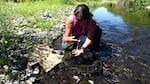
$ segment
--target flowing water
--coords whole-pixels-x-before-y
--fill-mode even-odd
[[[97,24],[103,31],[102,32],[102,39],[99,46],[99,53],[97,61],[90,56],[94,54],[88,53],[86,54],[82,57],[76,58],[72,57],[68,57],[72,55],[71,54],[66,52],[65,57],[66,55],[68,59],[67,59],[63,62],[57,65],[54,69],[47,73],[43,74],[43,78],[39,79],[40,83],[49,84],[148,84],[150,81],[150,59],[149,61],[150,55],[150,23],[145,25],[138,23],[134,24],[129,22],[131,18],[126,19],[126,22],[121,15],[115,15],[115,13],[110,12],[107,8],[103,7],[96,8],[93,12],[94,17],[96,18]],[[57,40],[56,40],[54,44],[54,45],[56,49],[60,49],[61,38]],[[144,17],[143,15],[143,18],[149,19],[149,23],[150,21],[150,17]],[[135,22],[137,19],[137,17],[135,17]]]

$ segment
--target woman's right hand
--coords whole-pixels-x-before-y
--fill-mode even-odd
[[[69,42],[80,42],[80,40],[76,39],[75,36],[69,36],[68,39],[69,37]]]

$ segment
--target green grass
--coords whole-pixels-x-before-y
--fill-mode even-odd
[[[84,4],[93,5],[98,4],[102,1],[100,0],[94,0],[90,1],[92,0],[87,0],[83,2],[82,0],[45,0],[43,1],[37,1],[33,2],[29,1],[23,3],[19,3],[9,2],[13,7],[12,7],[15,13],[15,15],[31,16],[32,15],[38,12],[43,10],[47,11],[48,10],[55,11],[57,9],[68,7],[76,6],[78,4]],[[92,3],[94,4],[91,4]]]
[[[7,6],[5,7],[9,6],[11,7],[11,11],[14,13],[10,15],[21,16],[25,16],[27,18],[33,16],[34,16],[35,21],[36,22],[32,21],[27,23],[29,24],[26,24],[30,27],[34,27],[32,26],[35,25],[35,22],[37,23],[37,27],[42,28],[48,28],[52,26],[56,21],[57,20],[49,20],[47,21],[40,18],[38,14],[42,11],[47,11],[53,14],[55,18],[60,20],[61,21],[65,19],[63,17],[60,13],[59,15],[59,11],[63,11],[65,9],[72,8],[76,8],[74,7],[78,4],[85,4],[89,5],[90,9],[92,9],[92,6],[96,6],[95,5],[100,3],[102,1],[100,0],[85,0],[87,1],[83,0],[52,0],[36,1],[32,2],[28,0],[26,0],[26,2],[15,3],[13,2],[4,2],[0,1],[0,7]],[[67,13],[63,13],[63,14],[67,14],[67,15],[64,16],[69,16]],[[6,10],[5,10],[6,12],[8,11]],[[69,14],[71,12],[70,10]]]
[[[11,6],[15,16],[25,16],[27,18],[31,18],[29,17],[34,16],[34,21],[31,21],[31,22],[27,20],[27,26],[32,28],[35,24],[36,22],[37,27],[40,28],[52,28],[53,24],[54,26],[56,22],[57,24],[57,21],[61,21],[65,19],[61,14],[59,13],[65,9],[72,8],[76,8],[74,7],[78,4],[86,4],[90,6],[90,8],[91,9],[92,9],[91,7],[94,6],[95,6],[96,2],[101,2],[100,0],[98,1],[92,0],[94,1],[86,0],[86,2],[81,1],[83,0],[76,1],[78,0],[45,0],[43,1],[37,1],[33,2],[29,1],[23,3],[19,3],[9,2],[9,6],[10,4]],[[41,18],[36,14],[38,14],[42,11],[46,11],[51,13],[49,14],[53,14],[53,16],[57,19],[53,20],[45,20]],[[66,16],[69,16],[66,12],[62,14],[66,14],[68,15],[64,15]],[[69,14],[72,12],[70,10]],[[91,4],[92,3],[94,4]],[[58,19],[60,20],[57,20]]]
[[[51,20],[45,20],[40,18],[36,18],[37,26],[39,28],[44,28],[42,27],[47,28],[51,28],[52,26],[53,25]]]
[[[15,15],[16,14],[25,16],[29,16],[34,14],[42,10],[54,10],[54,9],[63,7],[63,3],[62,5],[59,1],[56,5],[54,2],[48,1],[41,1],[43,2],[40,1],[38,2],[32,2],[18,3],[12,3],[14,6]]]

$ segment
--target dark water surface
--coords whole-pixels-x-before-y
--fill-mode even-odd
[[[72,57],[70,53],[66,52],[65,56],[68,58],[63,62],[57,65],[54,69],[47,73],[41,75],[44,77],[38,80],[40,80],[40,84],[44,83],[45,84],[149,84],[150,80],[150,28],[150,24],[142,25],[138,24],[138,26],[125,22],[121,15],[115,15],[115,14],[107,10],[107,8],[103,7],[99,7],[93,11],[93,14],[96,19],[97,23],[98,26],[102,28],[103,32],[102,33],[102,39],[99,45],[99,52],[98,57],[97,53],[93,52],[91,53],[87,53],[81,57],[76,58]],[[54,42],[54,46],[56,49],[60,49],[61,38],[60,38]],[[91,56],[96,55],[97,59],[96,59]]]

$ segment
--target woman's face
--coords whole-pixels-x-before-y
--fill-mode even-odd
[[[81,14],[79,12],[76,16],[77,21],[82,21],[83,20]]]

